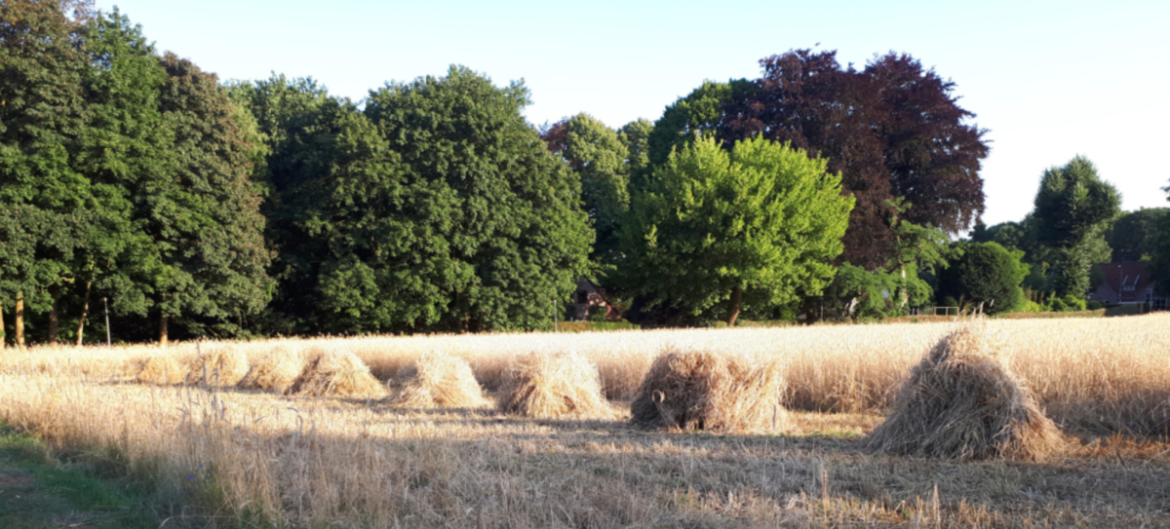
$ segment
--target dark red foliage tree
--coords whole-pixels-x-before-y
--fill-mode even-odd
[[[761,60],[764,71],[755,93],[731,102],[726,108],[721,133],[727,142],[759,133],[829,159],[829,170],[842,172],[844,188],[858,198],[845,238],[844,260],[872,269],[883,265],[892,254],[895,238],[889,223],[893,213],[886,201],[901,196],[913,205],[903,218],[918,224],[929,223],[953,234],[966,229],[982,213],[984,196],[978,170],[989,149],[982,138],[985,131],[962,121],[975,115],[957,106],[953,83],[922,67],[920,62],[907,55],[890,54],[876,59],[860,72],[851,65],[842,68],[832,51],[797,50]]]
[[[550,151],[556,154],[560,154],[564,152],[567,146],[568,136],[569,131],[568,126],[569,118],[565,118],[549,126],[542,131],[540,136],[547,144]]]

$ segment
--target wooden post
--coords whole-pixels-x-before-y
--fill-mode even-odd
[[[169,342],[168,337],[168,319],[165,313],[160,313],[160,335],[159,344],[161,348],[167,347]]]
[[[112,345],[110,325],[109,315],[108,308],[108,301],[106,297],[103,297],[103,302],[105,310],[105,318],[107,333],[107,342],[108,348],[112,349]]]

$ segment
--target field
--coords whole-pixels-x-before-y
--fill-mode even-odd
[[[864,436],[879,424],[909,371],[955,324],[931,323],[780,328],[352,338],[185,343],[160,351],[157,347],[71,348],[0,351],[0,420],[36,436],[65,457],[107,473],[150,484],[158,492],[160,517],[175,525],[234,527],[870,527],[1170,526],[1170,314],[1117,318],[990,321],[987,328],[1001,346],[997,356],[1034,391],[1038,401],[1070,440],[1069,449],[1043,462],[931,460],[871,454],[863,448]],[[413,409],[394,406],[384,398],[287,397],[273,392],[192,385],[148,385],[133,381],[149,358],[162,354],[185,362],[200,353],[229,349],[243,353],[253,365],[275,350],[350,350],[391,390],[402,386],[413,362],[438,350],[467,359],[478,382],[498,400],[510,362],[530,352],[574,352],[596,364],[608,405],[597,412],[565,418],[534,419],[499,413],[491,402],[476,408]],[[783,405],[764,432],[727,434],[632,427],[629,404],[658,353],[669,351],[697,350],[778,360],[784,373]]]

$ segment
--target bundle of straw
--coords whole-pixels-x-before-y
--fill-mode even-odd
[[[999,348],[987,331],[985,322],[977,321],[963,324],[942,339],[912,371],[910,377],[901,387],[886,421],[877,427],[866,439],[867,448],[879,453],[960,460],[999,458],[1017,460],[1041,460],[1067,447],[1064,436],[1038,406],[1030,390],[1010,372],[998,353]]]
[[[633,424],[645,427],[659,427],[742,433],[778,429],[786,415],[781,400],[784,387],[783,370],[779,360],[754,359],[737,355],[726,355],[705,351],[675,351],[671,350],[657,357],[646,376],[631,407]]]

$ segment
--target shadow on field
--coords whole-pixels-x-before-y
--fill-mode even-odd
[[[704,513],[746,520],[761,512],[779,512],[810,498],[809,510],[826,497],[840,509],[853,509],[857,520],[879,520],[937,492],[940,512],[957,517],[970,515],[973,507],[986,525],[1015,527],[1023,520],[1046,521],[1054,525],[1127,526],[1170,526],[1170,461],[1152,452],[1138,460],[1125,446],[1100,446],[1096,451],[1046,463],[958,462],[869,455],[862,448],[862,438],[819,435],[730,435],[638,429],[623,421],[526,421],[554,429],[550,432],[498,431],[467,439],[395,439],[310,435],[272,438],[283,447],[276,464],[343,488],[354,482],[352,460],[373,452],[379,454],[374,478],[337,493],[358,505],[364,497],[392,499],[406,511],[456,517],[482,510],[485,520],[510,520],[519,525],[550,525],[543,515],[552,511],[591,526],[663,525],[663,515],[678,523]],[[449,420],[495,424],[526,420],[469,413]],[[428,420],[448,420],[442,413],[419,413]],[[737,503],[735,498],[751,498],[749,503]]]

